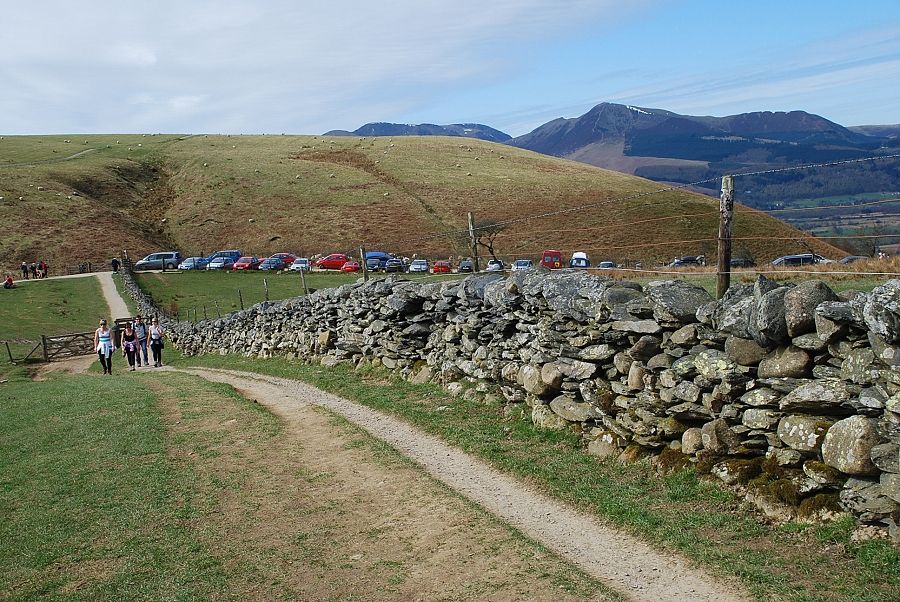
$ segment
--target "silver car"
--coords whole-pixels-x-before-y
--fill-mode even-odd
[[[528,259],[519,259],[514,261],[511,268],[511,271],[517,271],[526,270],[533,267],[533,261]]]

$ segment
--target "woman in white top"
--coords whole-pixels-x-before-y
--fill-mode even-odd
[[[157,318],[153,318],[149,331],[149,342],[154,361],[154,367],[162,367],[161,355],[164,346],[163,342],[164,332]]]
[[[106,319],[101,319],[98,327],[95,332],[94,341],[94,347],[98,355],[105,374],[112,375],[112,368],[111,363],[113,352],[115,348],[111,332],[107,325]]]

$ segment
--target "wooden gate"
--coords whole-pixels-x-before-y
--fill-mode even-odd
[[[44,361],[49,361],[90,354],[94,352],[94,331],[86,332],[52,336],[42,335],[43,357]]]

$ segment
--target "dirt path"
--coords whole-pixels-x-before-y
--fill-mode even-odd
[[[418,431],[402,421],[296,381],[235,371],[208,369],[188,369],[182,371],[213,381],[229,384],[260,402],[296,426],[302,422],[300,416],[310,404],[323,407],[342,416],[390,445],[419,464],[433,476],[576,565],[590,575],[606,583],[615,590],[636,601],[734,601],[750,599],[735,586],[719,582],[681,559],[658,552],[643,542],[602,524],[596,519],[534,491],[476,459],[434,437]]]
[[[110,316],[112,320],[124,317],[129,317],[131,313],[122,297],[119,295],[112,277],[112,272],[100,272],[95,274],[100,283],[102,291],[110,310]]]

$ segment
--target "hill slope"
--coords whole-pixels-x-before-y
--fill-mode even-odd
[[[22,260],[47,259],[53,267],[89,260],[106,261],[125,247],[135,257],[162,248],[179,248],[186,256],[223,248],[238,248],[257,255],[286,250],[307,254],[366,248],[437,257],[466,254],[466,212],[473,211],[478,219],[509,220],[589,205],[585,208],[513,224],[497,238],[496,251],[508,257],[535,257],[545,248],[588,251],[594,260],[641,261],[647,266],[681,255],[713,252],[717,228],[717,200],[679,190],[653,194],[661,186],[650,181],[492,143],[444,137],[359,138],[303,136],[81,136],[69,143],[62,137],[4,137],[0,142],[0,217],[5,228],[1,244],[4,269],[13,269]],[[759,261],[810,247],[833,257],[843,253],[821,241],[798,242],[809,237],[783,223],[750,209],[738,208],[734,236],[753,239],[735,242],[735,250],[751,252]],[[90,148],[90,152],[62,160]]]

